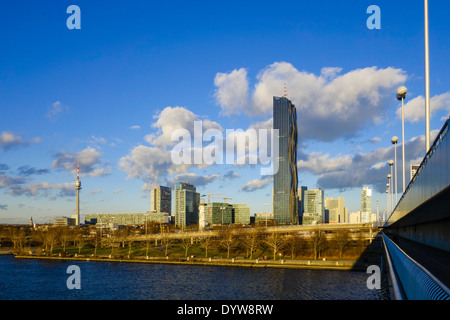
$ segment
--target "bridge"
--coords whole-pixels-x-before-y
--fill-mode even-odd
[[[450,120],[448,118],[421,163],[416,173],[409,183],[400,199],[383,227],[383,238],[389,269],[390,278],[396,299],[421,300],[450,300],[450,240],[450,139],[448,135]]]

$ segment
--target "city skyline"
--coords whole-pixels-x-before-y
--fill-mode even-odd
[[[172,186],[185,181],[194,185],[200,194],[221,192],[235,203],[248,203],[252,214],[265,211],[264,203],[271,203],[273,177],[260,175],[259,165],[175,165],[170,161],[171,133],[178,128],[192,129],[193,121],[202,120],[204,129],[247,129],[272,127],[272,96],[282,96],[285,82],[287,96],[297,108],[298,129],[298,186],[323,189],[326,197],[344,197],[349,212],[358,211],[361,204],[361,189],[366,186],[372,187],[372,205],[379,199],[381,214],[386,207],[386,175],[390,173],[387,161],[395,159],[391,136],[401,137],[400,103],[396,98],[397,87],[403,85],[408,88],[405,103],[406,170],[419,163],[425,152],[424,123],[423,2],[376,2],[381,9],[381,29],[373,30],[366,26],[368,2],[343,4],[330,1],[323,3],[285,2],[282,9],[290,16],[273,14],[274,3],[268,1],[243,3],[231,1],[225,7],[212,3],[189,4],[181,2],[105,6],[101,4],[77,1],[81,9],[81,30],[69,30],[66,25],[68,3],[46,5],[9,3],[4,5],[0,17],[1,35],[5,50],[0,53],[0,179],[0,223],[28,223],[31,216],[36,223],[47,222],[58,216],[70,216],[76,213],[76,168],[78,160],[83,188],[80,192],[80,213],[109,212],[141,212],[150,208],[150,191],[158,185]],[[450,50],[446,44],[446,12],[450,4],[430,4],[431,106],[432,139],[450,113],[449,67],[446,63]]]

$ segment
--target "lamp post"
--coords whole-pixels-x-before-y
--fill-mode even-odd
[[[394,179],[395,197],[395,203],[397,203],[397,187],[398,183],[397,174],[397,155],[396,146],[398,142],[398,138],[397,136],[393,136],[391,140],[392,144],[394,144],[395,155],[394,160],[395,166],[394,170],[395,172]]]
[[[428,153],[430,146],[430,91],[429,58],[429,39],[428,16],[428,0],[424,0],[424,16],[425,50],[425,127],[426,133],[425,131],[426,143],[426,153]]]
[[[387,182],[386,186],[388,189],[386,190],[387,196],[387,212],[390,213],[390,204],[391,202],[389,198],[390,192],[390,184],[388,183]]]
[[[391,210],[389,211],[393,212],[393,203],[392,188],[391,177],[392,179],[392,174],[389,174],[387,175],[389,183],[390,196],[390,200],[391,204],[390,202],[391,208],[390,208]],[[392,170],[392,165],[391,167],[391,172]]]
[[[397,99],[402,101],[401,113],[402,117],[402,152],[403,178],[403,194],[405,191],[405,147],[404,126],[404,100],[406,96],[407,91],[407,87],[402,86],[398,88],[397,93]]]
[[[389,190],[387,189],[386,192],[387,197],[386,206],[386,215],[390,212],[389,209]],[[389,184],[387,184],[387,187],[388,187]],[[387,220],[387,216],[385,219]]]

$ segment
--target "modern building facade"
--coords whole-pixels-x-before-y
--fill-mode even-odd
[[[77,224],[76,218],[62,217],[56,217],[58,218],[54,218],[54,225],[57,226],[66,226],[64,227],[71,226],[76,226]]]
[[[234,204],[214,202],[205,202],[201,198],[199,206],[199,229],[202,230],[206,228],[218,225],[237,224],[242,224],[246,225],[250,224],[250,209],[247,204]]]
[[[298,202],[297,189],[298,185],[297,162],[297,116],[295,106],[285,97],[273,97],[273,129],[278,131],[279,138],[278,141],[278,170],[274,176],[273,199],[273,211],[274,219],[279,225],[292,224],[298,224]]]
[[[307,189],[307,187],[305,186],[300,186],[302,187],[298,188],[298,219],[300,224],[302,223],[303,219],[304,208],[303,203],[304,197],[304,193]]]
[[[371,203],[372,196],[372,191],[373,190],[368,187],[364,187],[361,191],[361,223],[369,223],[371,219],[372,209],[372,201]]]
[[[175,225],[178,227],[183,228],[190,225],[199,223],[199,212],[200,194],[196,192],[196,188],[192,185],[188,183],[177,183],[175,186]]]
[[[302,224],[307,225],[325,223],[324,198],[324,191],[320,189],[313,189],[304,191],[303,208],[303,219]]]
[[[168,213],[162,212],[150,212],[143,213],[112,213],[90,214],[85,214],[85,223],[90,224],[111,223],[119,225],[145,225],[146,222],[166,223],[170,223],[171,217]]]
[[[233,223],[235,224],[239,224],[246,225],[250,224],[250,206],[249,208],[247,204],[232,204],[233,216]]]
[[[348,210],[344,205],[344,198],[342,197],[338,197],[337,199],[331,198],[325,198],[325,202],[324,206],[325,212],[325,223],[344,223],[348,222]]]
[[[151,204],[150,211],[159,212],[163,212],[171,214],[171,201],[172,203],[171,188],[169,187],[161,186],[157,186],[151,190]]]

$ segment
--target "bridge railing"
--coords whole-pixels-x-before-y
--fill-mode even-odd
[[[406,215],[420,205],[450,185],[450,155],[450,139],[448,139],[448,133],[450,125],[450,119],[448,119],[443,126],[434,141],[421,163],[415,174],[410,181],[394,209],[388,219],[387,225],[394,223]]]
[[[410,257],[402,250],[388,237],[382,232],[391,277],[394,291],[395,298],[398,300],[450,300],[450,290],[440,281],[426,269]]]

